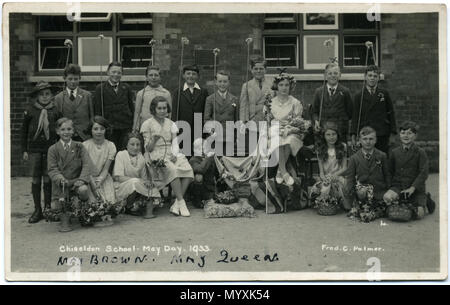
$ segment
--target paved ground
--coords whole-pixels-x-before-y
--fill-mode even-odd
[[[57,264],[60,258],[78,257],[82,259],[82,271],[131,271],[135,270],[154,271],[252,271],[341,272],[364,272],[368,270],[367,261],[371,256],[380,259],[382,272],[437,272],[439,268],[439,210],[422,220],[409,223],[394,223],[387,220],[366,224],[350,220],[344,214],[328,217],[318,215],[312,210],[295,211],[285,214],[267,215],[262,211],[257,211],[257,218],[205,219],[202,210],[191,209],[192,215],[188,218],[171,216],[166,207],[158,211],[158,217],[151,220],[125,215],[118,216],[114,226],[103,228],[85,228],[77,226],[71,233],[58,233],[58,223],[46,223],[45,221],[32,225],[27,222],[32,210],[29,178],[12,178],[12,218],[11,271],[22,272],[66,271],[68,267]],[[438,192],[438,174],[433,174],[428,180],[427,186],[436,201]],[[65,246],[72,247],[88,246],[100,248],[90,252],[60,252]],[[131,252],[106,252],[108,246],[119,247],[115,250],[130,248]],[[178,253],[177,247],[181,247],[181,263],[174,260]],[[276,259],[272,262],[264,261],[265,254]],[[224,258],[225,250],[228,254],[227,263],[218,261]],[[121,256],[131,259],[128,263],[121,263]],[[240,257],[237,262],[231,262],[229,257]],[[102,256],[107,256],[108,262],[101,262]],[[186,261],[187,256],[194,258],[195,264],[190,260]],[[243,255],[248,255],[248,262],[242,259]],[[139,257],[144,259],[143,263],[139,263]],[[200,250],[197,257],[195,249]],[[255,258],[258,254],[260,261]]]

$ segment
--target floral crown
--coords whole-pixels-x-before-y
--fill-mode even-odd
[[[285,68],[283,69],[277,69],[280,71],[279,75],[275,77],[275,81],[278,82],[282,81],[283,80],[287,80],[291,83],[296,83],[295,77],[291,75],[286,72],[287,69]]]

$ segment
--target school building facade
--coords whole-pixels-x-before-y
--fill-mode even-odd
[[[397,121],[412,120],[418,123],[421,128],[418,140],[419,145],[425,148],[429,156],[431,169],[436,172],[439,167],[439,98],[438,13],[392,14],[381,14],[380,18],[368,18],[366,14],[190,14],[156,13],[121,14],[117,13],[94,13],[82,14],[74,20],[64,15],[48,15],[25,13],[14,13],[9,16],[10,68],[10,100],[5,100],[10,106],[11,148],[11,176],[28,175],[28,170],[21,160],[20,141],[20,130],[25,107],[30,102],[29,94],[36,83],[42,79],[63,89],[62,71],[67,62],[78,63],[82,69],[81,87],[92,92],[101,79],[101,71],[106,82],[105,70],[109,62],[116,60],[121,61],[125,67],[122,81],[129,83],[136,92],[144,87],[145,67],[153,63],[161,68],[162,85],[172,92],[178,87],[179,68],[181,61],[181,38],[186,37],[190,42],[183,47],[183,64],[197,64],[200,68],[200,85],[213,92],[213,72],[214,58],[213,49],[218,48],[217,68],[231,71],[231,92],[238,96],[247,75],[246,71],[247,55],[263,55],[268,63],[267,75],[276,75],[280,68],[287,68],[287,72],[295,75],[297,83],[293,96],[307,104],[311,104],[315,88],[322,85],[324,63],[335,57],[341,66],[342,76],[341,83],[349,88],[353,94],[361,90],[365,63],[378,64],[383,72],[380,86],[389,90],[393,99]],[[368,49],[365,44],[368,40],[372,42],[374,49]],[[74,46],[70,48],[64,44],[69,38]],[[149,42],[152,38],[156,43],[152,51]],[[252,38],[252,42],[247,45],[246,38]],[[323,43],[331,41],[328,47]]]

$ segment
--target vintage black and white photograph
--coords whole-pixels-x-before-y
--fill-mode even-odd
[[[444,5],[414,4],[176,3],[73,3],[7,3],[3,7],[5,158],[5,278],[11,281],[178,281],[429,280],[447,279],[447,96],[446,9]]]

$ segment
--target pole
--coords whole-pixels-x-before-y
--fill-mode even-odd
[[[181,89],[181,81],[183,65],[183,61],[184,45],[188,45],[189,43],[189,42],[188,38],[184,37],[182,37],[181,40],[181,53],[180,64],[179,73],[178,86],[177,105],[177,110],[176,119],[178,122],[179,118],[180,99]]]
[[[154,55],[154,47],[156,43],[156,40],[152,39],[149,42],[149,44],[151,48],[151,53],[152,65],[156,65],[156,61]]]
[[[65,67],[67,67],[69,62],[70,52],[71,47],[72,49],[73,43],[70,39],[66,39],[64,42],[64,44],[67,48],[67,55]],[[64,90],[64,87],[63,88]]]
[[[359,139],[359,134],[360,124],[362,112],[363,99],[364,91],[366,84],[366,79],[364,76],[363,81],[363,83],[361,92],[361,96],[359,106],[359,111],[357,127],[356,134],[357,139]],[[368,63],[368,59],[369,49],[373,47],[373,46],[372,42],[368,41],[365,43],[366,49],[366,55],[365,64],[365,68],[367,68]]]
[[[100,91],[101,95],[101,111],[103,118],[104,116],[104,106],[103,89],[103,67],[102,60],[100,57],[100,71],[101,79],[100,77],[101,83]],[[100,40],[100,53],[101,55],[103,44],[104,34],[101,34],[97,36]]]
[[[246,86],[246,93],[247,101],[249,104],[249,92],[248,85],[249,77],[250,59],[250,45],[253,41],[254,40],[250,37],[245,40],[247,47],[247,55],[246,72],[246,78],[245,82]]]

